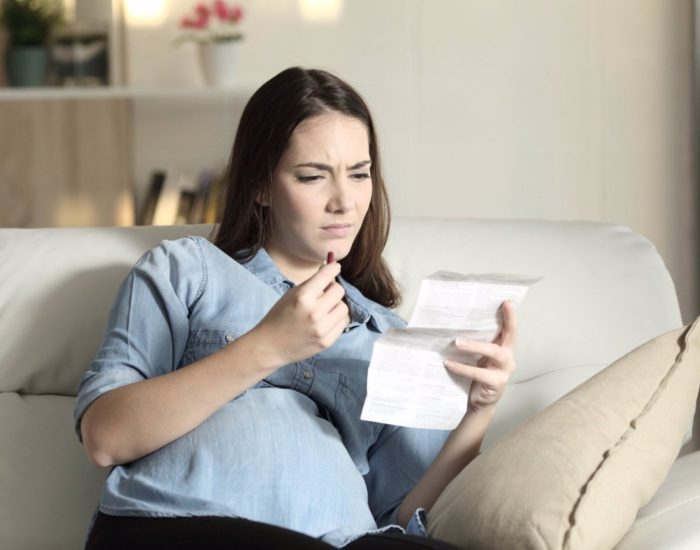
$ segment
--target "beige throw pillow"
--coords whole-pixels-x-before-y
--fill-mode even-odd
[[[468,549],[607,549],[615,546],[631,526],[639,509],[652,498],[676,458],[692,417],[700,383],[700,319],[691,326],[664,334],[635,349],[585,382],[505,436],[479,456],[451,482],[428,513],[427,526],[430,535]]]

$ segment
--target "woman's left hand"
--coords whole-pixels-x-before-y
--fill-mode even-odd
[[[512,373],[515,369],[514,349],[517,333],[517,320],[513,304],[509,301],[504,301],[501,306],[503,318],[503,328],[493,343],[456,339],[455,344],[459,350],[473,353],[482,356],[476,366],[468,365],[451,360],[444,362],[449,371],[472,381],[469,393],[469,409],[476,412],[494,408],[502,396]]]

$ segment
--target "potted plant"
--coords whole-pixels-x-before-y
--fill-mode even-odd
[[[62,5],[58,0],[0,0],[0,25],[8,32],[8,44],[6,64],[7,75],[9,83],[14,86],[40,86],[45,83],[48,70],[47,40],[55,26],[63,20]]]
[[[211,85],[217,87],[228,87],[235,84],[238,55],[238,44],[243,38],[239,25],[244,15],[243,8],[236,4],[230,4],[222,0],[216,0],[209,4],[202,2],[198,3],[190,14],[183,17],[180,22],[180,28],[183,32],[175,41],[176,45],[185,42],[193,42],[198,45],[201,65],[206,81]]]

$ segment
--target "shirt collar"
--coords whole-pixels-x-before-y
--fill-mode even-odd
[[[368,299],[353,285],[346,281],[340,274],[337,279],[345,291],[346,302],[350,311],[351,321],[350,328],[359,324],[364,324],[371,320],[375,328],[380,332],[384,332],[390,325],[379,315],[374,312],[373,303]],[[282,294],[296,285],[282,274],[265,249],[261,247],[249,261],[244,265],[251,273]]]
[[[261,247],[247,263],[243,264],[251,273],[272,287],[277,287],[282,283],[286,283],[293,286],[293,283],[284,277],[265,249]]]

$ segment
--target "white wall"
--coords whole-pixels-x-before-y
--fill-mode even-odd
[[[301,19],[298,0],[248,0],[240,70],[241,90],[248,92],[290,64],[326,68],[347,79],[366,97],[377,121],[387,177],[395,215],[509,218],[584,219],[624,224],[648,237],[658,247],[675,280],[686,321],[698,315],[695,167],[693,127],[693,0],[345,0],[339,20],[329,23],[311,23]],[[138,152],[135,160],[138,183],[143,188],[151,167],[167,163],[189,169],[225,163],[240,107],[235,101],[147,101],[135,105]],[[177,21],[192,3],[171,0],[159,27],[129,26],[127,55],[130,84],[202,87],[194,47],[171,48]]]

